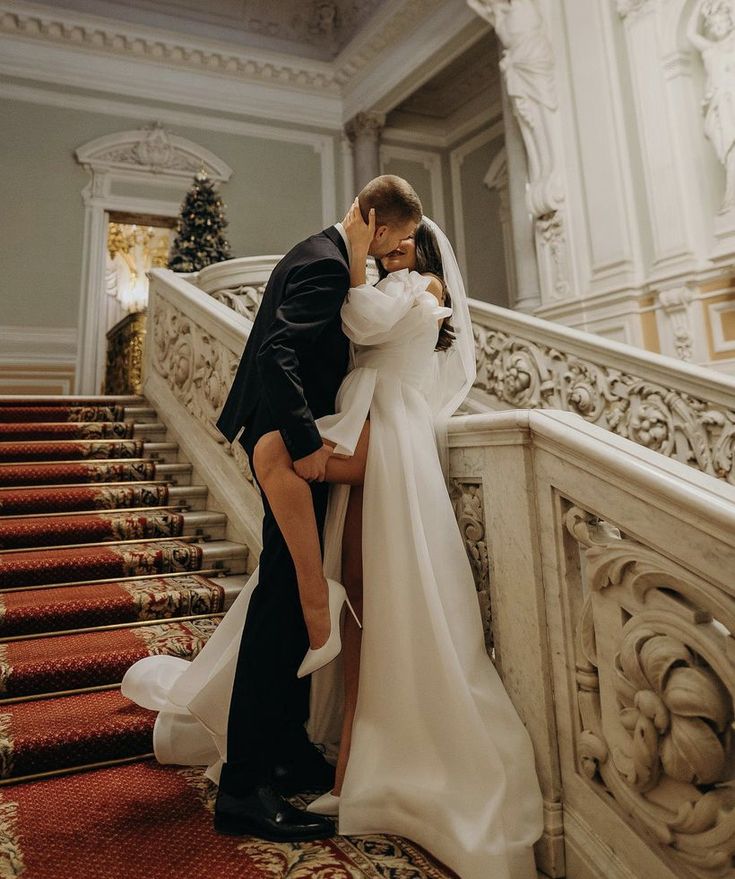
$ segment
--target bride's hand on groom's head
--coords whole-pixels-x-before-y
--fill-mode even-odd
[[[368,251],[374,237],[376,228],[375,209],[370,208],[367,224],[363,218],[360,208],[358,198],[355,198],[343,222],[344,229],[350,241],[351,248],[354,255],[367,257]]]

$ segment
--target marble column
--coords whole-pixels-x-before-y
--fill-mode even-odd
[[[373,112],[360,112],[347,123],[345,131],[352,144],[353,152],[354,182],[354,192],[358,192],[373,178],[380,175],[380,135],[385,124],[385,115]]]

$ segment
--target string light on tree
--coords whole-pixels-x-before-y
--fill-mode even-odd
[[[183,200],[177,225],[177,235],[172,245],[169,257],[168,268],[178,272],[189,272],[198,271],[208,265],[231,258],[230,246],[223,233],[228,224],[224,214],[224,204],[205,170],[201,168],[195,176],[193,184]]]

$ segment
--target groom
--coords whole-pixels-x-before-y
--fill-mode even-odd
[[[334,769],[308,739],[304,725],[308,718],[310,678],[295,677],[309,643],[300,603],[293,561],[262,490],[264,512],[259,580],[251,598],[240,646],[228,718],[227,762],[222,767],[214,819],[215,830],[226,833],[247,834],[278,841],[295,841],[333,836],[335,827],[328,818],[296,809],[282,796],[308,790],[324,792],[334,785]],[[335,411],[335,396],[348,367],[348,341],[341,328],[340,309],[350,285],[349,242],[341,222],[297,244],[273,269],[231,388],[216,426],[231,443],[243,427],[239,441],[248,455],[254,475],[253,450],[261,435],[279,429],[298,475],[309,481],[319,530],[323,531],[329,487],[323,480],[331,448],[324,445],[313,420]],[[358,196],[364,220],[375,207],[376,227],[369,254],[384,257],[414,231],[422,215],[421,203],[411,186],[399,176],[383,175],[370,181]]]

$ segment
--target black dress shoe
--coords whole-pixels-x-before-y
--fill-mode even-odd
[[[335,767],[328,763],[319,750],[312,746],[299,755],[298,759],[281,762],[273,767],[271,781],[274,788],[282,794],[288,795],[306,792],[316,792],[323,793],[332,789],[335,781]]]
[[[217,832],[229,835],[247,835],[278,842],[293,842],[329,838],[335,834],[334,824],[326,817],[301,811],[293,806],[269,785],[262,785],[243,796],[235,796],[219,790],[215,804],[214,827]]]

